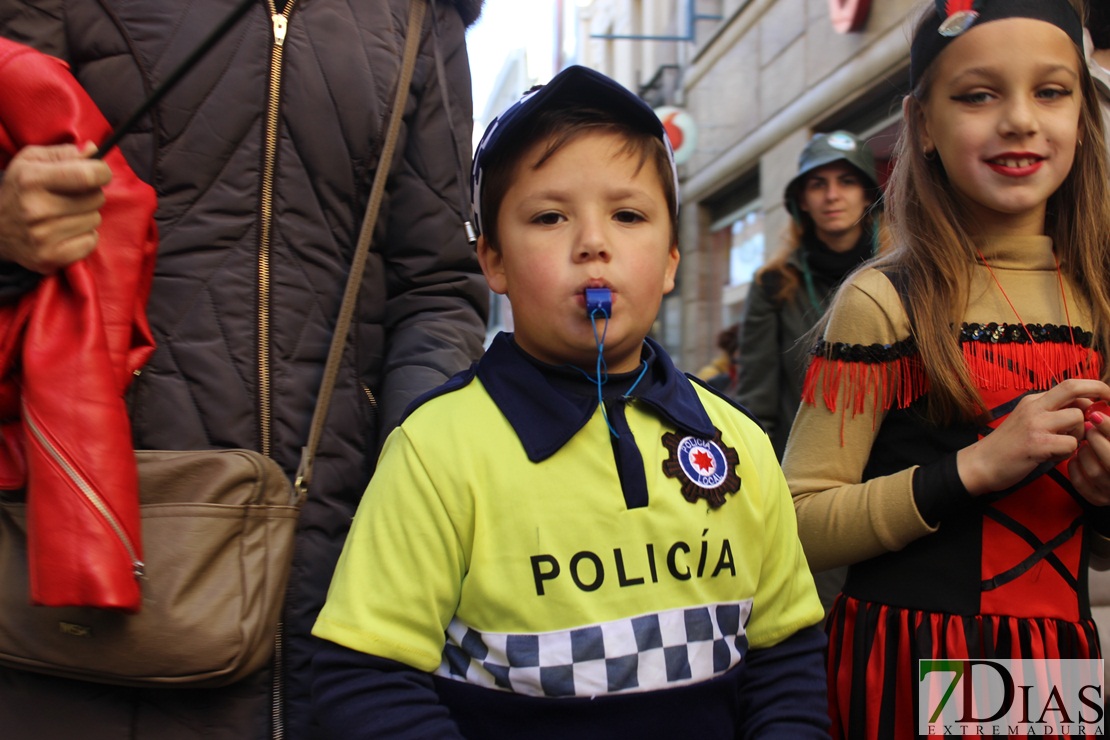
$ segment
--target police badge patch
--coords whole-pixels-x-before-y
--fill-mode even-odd
[[[720,430],[716,430],[715,436],[710,440],[669,432],[663,435],[662,444],[670,453],[669,458],[663,462],[662,468],[665,475],[680,480],[683,496],[689,503],[694,503],[700,498],[705,499],[712,508],[717,508],[725,503],[725,495],[737,492],[742,482],[735,472],[740,460],[737,451],[723,443]]]

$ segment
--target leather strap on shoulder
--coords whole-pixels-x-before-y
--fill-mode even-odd
[[[303,449],[294,484],[298,497],[304,497],[311,483],[314,460],[326,421],[331,398],[348,334],[361,281],[395,148],[414,69],[425,14],[426,0],[410,0],[410,11],[401,68],[386,136],[372,187],[333,336],[307,442]]]

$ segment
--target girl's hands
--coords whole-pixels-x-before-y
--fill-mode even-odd
[[[1004,421],[991,434],[958,452],[957,463],[960,478],[971,495],[976,496],[1008,488],[1018,483],[1042,463],[1063,461],[1074,455],[1085,437],[1085,409],[1092,405],[1092,400],[1110,400],[1110,386],[1098,380],[1069,379],[1046,392],[1025,396]],[[1074,475],[1076,466],[1080,466],[1081,485],[1071,478],[1083,496],[1100,505],[1110,503],[1110,438],[1099,432],[1086,436],[1099,438],[1097,446],[1090,442],[1084,446],[1087,450],[1068,466]],[[1106,421],[1110,413],[1098,414]]]
[[[1085,418],[1085,436],[1074,457],[1068,464],[1069,478],[1078,491],[1087,501],[1096,506],[1105,506],[1110,504],[1110,406],[1104,400],[1092,404],[1088,402],[1083,403]]]

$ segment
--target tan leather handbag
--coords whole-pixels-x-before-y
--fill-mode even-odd
[[[218,685],[232,682],[262,667],[271,656],[287,579],[300,500],[281,468],[271,459],[250,450],[136,452],[139,473],[145,574],[142,583],[143,604],[138,615],[94,608],[30,606],[24,502],[0,499],[0,662],[10,666],[71,678],[128,685]]]
[[[87,681],[136,686],[216,686],[231,683],[262,667],[272,657],[292,556],[298,512],[311,483],[313,460],[323,429],[396,143],[414,66],[426,0],[412,0],[406,41],[394,105],[340,309],[309,434],[294,485],[274,461],[250,450],[182,451],[137,451],[144,560],[141,612],[131,615],[100,609],[32,606],[29,599],[25,507],[22,492],[0,493],[0,664]]]

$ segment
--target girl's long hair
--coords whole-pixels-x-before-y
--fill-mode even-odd
[[[912,306],[912,333],[929,379],[928,418],[938,423],[981,419],[986,409],[973,383],[959,345],[958,334],[968,299],[972,272],[977,261],[970,218],[949,183],[938,156],[926,157],[922,145],[922,109],[932,83],[935,66],[927,69],[918,86],[904,99],[904,126],[896,147],[896,162],[888,185],[886,216],[893,243],[892,249],[875,261],[874,267],[896,269],[904,278],[908,305]],[[1090,307],[1095,348],[1104,356],[1110,344],[1110,297],[1107,280],[1110,270],[1110,192],[1102,125],[1094,84],[1078,48],[1082,99],[1079,132],[1080,142],[1072,169],[1047,203],[1045,233],[1052,238],[1061,270]],[[921,21],[934,9],[931,1],[918,22],[917,33],[921,33]],[[1104,361],[1104,381],[1110,369]]]

